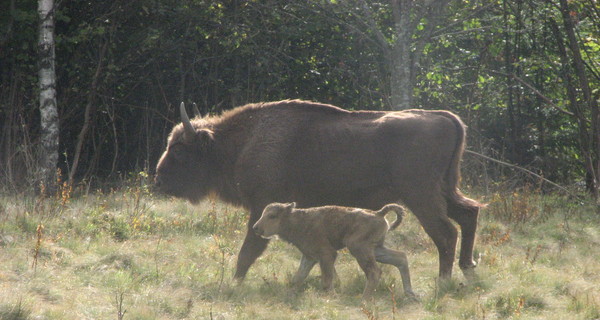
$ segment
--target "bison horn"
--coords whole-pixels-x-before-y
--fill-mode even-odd
[[[192,125],[186,111],[185,106],[183,101],[180,106],[180,114],[181,118],[184,128],[184,136],[186,139],[195,136],[195,130]]]
[[[194,115],[195,117],[199,117],[202,118],[201,112],[199,110],[196,103],[193,103],[193,109]]]

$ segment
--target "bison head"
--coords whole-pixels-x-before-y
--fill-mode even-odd
[[[182,102],[180,109],[182,123],[175,126],[169,136],[166,150],[162,155],[157,165],[155,181],[155,185],[159,191],[174,196],[187,199],[192,202],[197,202],[209,193],[211,183],[210,175],[212,168],[210,155],[214,140],[214,135],[206,120],[197,117],[191,122]]]
[[[281,221],[291,214],[292,210],[296,207],[296,203],[290,203],[286,204],[280,203],[271,203],[264,209],[261,218],[254,224],[253,229],[256,234],[264,238],[271,238],[279,234],[281,229]]]

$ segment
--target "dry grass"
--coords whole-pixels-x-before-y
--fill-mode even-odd
[[[530,191],[506,193],[489,197],[490,206],[482,213],[477,248],[480,282],[466,284],[458,269],[452,281],[436,285],[437,252],[413,216],[409,214],[398,230],[391,233],[388,240],[391,246],[408,252],[415,290],[421,297],[421,302],[412,302],[403,295],[398,271],[386,266],[374,302],[364,305],[360,301],[365,278],[351,256],[343,251],[336,266],[342,281],[333,295],[319,291],[318,267],[313,271],[306,284],[299,290],[288,287],[288,283],[299,262],[299,253],[290,245],[275,241],[252,268],[245,282],[238,286],[232,279],[237,254],[244,236],[246,215],[243,210],[212,201],[193,206],[179,200],[154,197],[138,182],[119,191],[73,196],[72,191],[63,189],[56,197],[42,199],[23,196],[1,196],[0,202],[0,319],[507,319],[600,319],[600,217],[592,205],[572,203],[565,199],[540,195]]]

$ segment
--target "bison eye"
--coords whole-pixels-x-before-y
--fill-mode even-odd
[[[182,146],[178,144],[171,146],[170,151],[170,152],[174,157],[175,159],[180,160],[184,157],[184,151]]]

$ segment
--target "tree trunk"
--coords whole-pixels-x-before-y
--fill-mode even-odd
[[[59,122],[56,97],[55,55],[54,24],[55,6],[53,0],[39,0],[38,5],[38,12],[40,20],[39,31],[39,78],[40,100],[41,129],[40,172],[40,176],[36,178],[39,182],[41,187],[40,191],[48,193],[55,192],[57,182],[56,175],[58,159],[59,139]]]
[[[98,84],[102,70],[105,56],[109,43],[107,39],[101,47],[97,65],[87,97],[87,102],[84,114],[83,125],[81,130],[78,136],[72,164],[69,174],[68,181],[69,185],[73,185],[75,175],[77,171],[81,155],[88,131],[90,130],[92,123],[92,118],[95,112],[95,107]]]
[[[589,152],[591,159],[591,170],[587,174],[591,174],[592,182],[589,186],[589,190],[595,199],[598,200],[600,193],[600,182],[598,181],[600,170],[600,113],[597,101],[593,96],[590,84],[585,67],[585,63],[581,54],[581,50],[579,42],[576,35],[575,24],[568,6],[567,0],[560,0],[560,9],[562,17],[568,45],[572,55],[573,67],[579,81],[579,86],[583,95],[583,104],[589,109],[591,116],[590,123],[591,123],[589,143]]]
[[[379,28],[376,21],[375,16],[366,0],[361,0],[360,5],[364,14],[362,23],[376,36],[374,40],[382,50],[384,58],[385,67],[390,71],[390,102],[392,110],[401,110],[413,107],[413,92],[417,66],[426,43],[430,41],[435,29],[440,23],[439,18],[445,10],[449,0],[429,0],[425,1],[407,0],[390,0],[391,7],[394,24],[394,38],[390,42]],[[427,21],[423,30],[417,33],[417,29],[423,18]]]
[[[412,84],[411,70],[414,66],[411,57],[411,49],[412,37],[414,30],[411,29],[411,22],[410,17],[412,6],[412,0],[393,0],[392,3],[396,40],[391,49],[391,61],[388,63],[392,71],[390,85],[391,102],[393,110],[400,110],[412,108],[413,85]]]
[[[600,197],[600,185],[599,181],[600,165],[600,115],[598,103],[593,96],[590,83],[581,52],[581,48],[576,33],[576,27],[566,0],[560,0],[559,7],[563,22],[563,33],[559,28],[558,23],[552,19],[549,20],[551,29],[557,40],[558,52],[563,66],[570,67],[563,72],[563,78],[567,89],[568,107],[574,115],[578,123],[580,150],[584,163],[587,189],[597,201]]]

